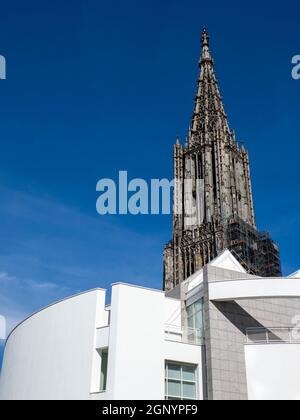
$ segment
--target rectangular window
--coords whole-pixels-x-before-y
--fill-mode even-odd
[[[189,341],[194,342],[197,344],[201,344],[204,337],[204,310],[203,312],[204,302],[202,298],[191,305],[187,307],[187,313],[188,333]]]
[[[101,367],[100,386],[100,392],[105,392],[107,387],[107,378],[108,360],[108,349],[101,349],[100,351],[101,363]]]
[[[203,299],[200,299],[193,304],[187,307],[188,326],[189,328],[198,329],[202,329],[203,327]]]
[[[197,400],[197,365],[182,364],[174,362],[166,362],[165,371],[165,400]]]

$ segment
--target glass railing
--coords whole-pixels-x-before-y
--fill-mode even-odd
[[[165,328],[165,339],[169,341],[178,342],[180,342],[186,344],[199,345],[199,346],[204,344],[204,332],[202,329],[186,328],[182,328],[181,326],[171,325],[166,325]]]
[[[247,344],[279,344],[283,343],[294,344],[300,344],[300,330],[295,327],[272,327],[270,328],[248,328],[246,331],[246,338]]]

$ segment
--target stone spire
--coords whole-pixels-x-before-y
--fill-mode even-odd
[[[202,32],[202,50],[199,64],[200,72],[197,84],[197,91],[191,127],[189,129],[187,145],[183,147],[178,140],[174,148],[174,177],[176,181],[174,191],[173,232],[172,240],[167,244],[164,253],[164,289],[170,290],[180,284],[226,249],[230,249],[249,273],[261,276],[277,276],[281,274],[280,258],[278,248],[269,236],[257,231],[255,221],[250,172],[249,156],[244,146],[240,147],[234,132],[230,130],[215,72],[213,59],[210,50],[208,30]]]
[[[216,135],[221,132],[224,135],[229,136],[230,132],[226,114],[224,108],[214,68],[214,62],[212,58],[209,46],[209,34],[205,28],[202,33],[202,51],[199,63],[200,73],[198,81],[194,112],[192,122],[192,131],[190,141],[190,147],[199,144],[204,144],[208,139],[208,135],[212,140],[212,135]]]

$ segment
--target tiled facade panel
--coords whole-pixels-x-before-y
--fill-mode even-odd
[[[212,282],[244,278],[252,278],[252,276],[210,266],[206,266],[204,279],[205,285],[205,317],[206,351],[208,378],[208,398],[216,400],[248,400],[244,347],[246,340],[246,328],[292,327],[293,317],[300,315],[300,299],[264,299],[235,301],[222,303],[209,301],[208,290],[208,283]]]

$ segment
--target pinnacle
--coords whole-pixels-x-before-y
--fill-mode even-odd
[[[208,32],[206,28],[204,28],[202,32],[202,46],[209,46],[209,38],[210,40]]]

